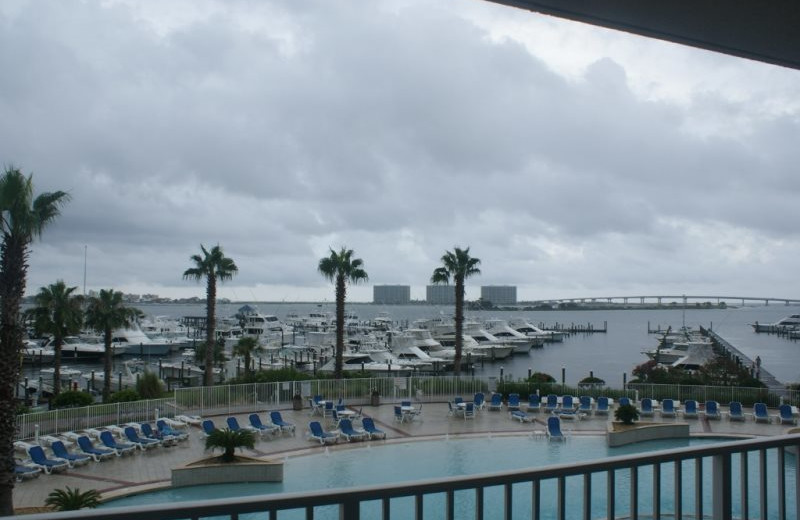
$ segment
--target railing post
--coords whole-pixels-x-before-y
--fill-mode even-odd
[[[724,520],[732,518],[731,457],[729,453],[724,454],[720,454],[712,456],[712,516],[713,520]]]
[[[360,512],[359,501],[352,499],[348,499],[343,501],[340,505],[339,510],[339,520],[358,520],[360,517]]]

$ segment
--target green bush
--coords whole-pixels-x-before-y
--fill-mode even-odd
[[[246,447],[253,450],[255,443],[255,433],[250,430],[241,429],[233,431],[227,428],[214,430],[206,439],[205,446],[206,449],[222,448],[223,453],[220,457],[221,462],[231,462],[235,460],[235,449],[241,447]]]
[[[56,489],[49,494],[44,503],[58,511],[64,511],[77,510],[85,508],[96,508],[100,503],[100,493],[96,490],[92,489],[82,493],[78,488],[72,489],[67,485],[65,490],[60,489]]]
[[[136,390],[142,399],[156,399],[162,397],[164,390],[164,386],[156,373],[146,370],[139,376],[136,386]]]
[[[139,393],[135,390],[131,389],[125,389],[111,394],[108,402],[110,403],[129,402],[141,400],[142,398]]]
[[[94,402],[94,398],[88,392],[80,391],[64,391],[52,399],[50,404],[52,408],[65,408],[82,407],[92,405]]]
[[[620,406],[615,410],[614,415],[616,420],[628,425],[633,424],[633,422],[639,419],[639,413],[635,406],[630,404],[625,404]]]

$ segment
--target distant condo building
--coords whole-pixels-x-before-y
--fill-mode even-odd
[[[494,305],[515,305],[517,302],[517,286],[481,286],[481,299],[485,302],[490,302]]]
[[[453,285],[428,285],[426,288],[426,301],[428,304],[447,305],[451,305],[455,303],[455,289]]]
[[[378,304],[410,304],[410,286],[406,285],[375,285],[373,288],[373,303]]]

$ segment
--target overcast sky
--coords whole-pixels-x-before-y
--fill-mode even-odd
[[[204,285],[180,279],[200,245],[219,245],[239,265],[239,276],[220,287],[219,296],[239,300],[333,300],[333,286],[317,273],[317,263],[331,247],[348,246],[364,261],[370,283],[350,290],[352,301],[371,301],[373,284],[408,284],[418,299],[444,252],[460,245],[482,260],[481,275],[468,281],[468,298],[478,298],[480,285],[517,284],[519,299],[650,294],[707,294],[800,298],[800,219],[800,72],[571,22],[476,0],[90,1],[2,0],[0,14],[0,162],[33,174],[37,191],[67,190],[73,198],[59,219],[32,248],[27,293],[60,279],[81,287],[87,251],[87,289],[107,288],[166,296],[204,296]]]

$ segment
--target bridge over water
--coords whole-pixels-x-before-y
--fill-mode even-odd
[[[776,303],[787,305],[800,305],[800,298],[787,298],[740,296],[698,295],[636,295],[632,296],[585,297],[581,298],[562,298],[542,300],[533,300],[531,304],[590,303],[627,304],[633,303],[662,305],[672,303],[679,303],[685,306],[691,302],[696,303],[712,302],[718,305],[722,303],[735,303],[744,306],[747,302],[768,305]]]

